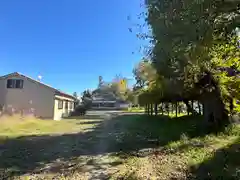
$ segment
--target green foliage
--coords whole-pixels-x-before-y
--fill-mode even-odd
[[[85,90],[83,93],[82,98],[82,103],[84,107],[84,108],[89,109],[91,107],[92,101],[92,94],[89,90]]]
[[[85,103],[80,105],[75,108],[75,109],[71,114],[71,116],[81,116],[85,115],[87,110],[90,108],[90,104],[85,102]]]
[[[133,72],[136,82],[136,86],[140,88],[142,88],[149,85],[151,82],[155,80],[156,75],[156,71],[151,62],[145,59],[144,59],[140,61],[134,69]]]
[[[73,95],[75,98],[78,98],[77,92],[74,92]]]
[[[240,71],[240,60],[239,37],[236,37],[236,29],[240,23],[239,5],[239,1],[199,0],[201,1],[189,0],[178,1],[158,0],[145,0],[145,4],[147,9],[146,20],[151,31],[151,38],[152,48],[148,56],[151,60],[142,60],[136,67],[133,72],[135,76],[140,102],[142,105],[148,103],[158,103],[161,98],[170,98],[179,97],[188,98],[194,96],[199,96],[208,91],[212,90],[211,84],[209,87],[203,86],[197,89],[195,84],[203,77],[205,72],[210,72],[219,87],[221,91],[221,95],[225,105],[229,106],[229,99],[234,98],[240,101],[240,78],[236,75],[229,76],[226,70],[219,69],[223,67],[227,68],[231,70]],[[238,111],[238,107],[234,109]]]
[[[119,81],[115,82],[110,83],[109,88],[108,88],[110,92],[112,92],[116,97],[120,99],[125,100],[127,99],[127,95],[128,89],[124,88],[122,88],[122,86]]]
[[[78,97],[77,92],[74,92],[73,95],[76,99],[75,102],[75,106],[79,105],[79,101]]]

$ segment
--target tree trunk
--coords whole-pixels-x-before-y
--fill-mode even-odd
[[[181,114],[182,112],[182,107],[181,103],[179,104],[178,102],[178,114]]]
[[[176,102],[175,104],[175,108],[176,118],[178,115],[178,102]]]
[[[193,109],[194,108],[190,106],[188,101],[186,100],[183,101],[187,107],[188,116],[189,115],[191,114],[189,113],[196,114],[198,113]]]
[[[194,109],[194,100],[191,101],[191,106],[193,111],[190,113],[195,114],[197,113],[194,113],[194,110],[196,112]]]
[[[187,109],[187,114],[189,117],[190,113],[190,108],[188,102],[189,101],[184,101],[185,104]]]
[[[207,93],[204,95],[203,104],[203,109],[204,119],[206,124],[210,131],[211,130],[215,130],[219,131],[220,130],[230,123],[229,117],[228,116],[228,112],[225,107],[225,105],[222,100],[221,97],[220,92],[217,90],[215,90],[215,91]]]
[[[148,103],[147,106],[147,114],[150,115],[150,107]]]
[[[153,104],[152,103],[150,104],[151,110],[151,115],[153,115]]]
[[[198,106],[199,114],[201,115],[202,114],[201,109],[201,105],[199,101],[198,102]]]
[[[166,103],[165,106],[168,116],[169,116],[169,103]]]
[[[155,103],[155,107],[154,108],[156,117],[158,114],[158,105],[159,104]]]
[[[206,113],[206,108],[203,102],[202,104],[202,112],[204,117]]]
[[[234,106],[233,102],[233,98],[229,98],[229,102],[230,106],[229,107],[231,116],[233,113]]]
[[[148,106],[146,104],[145,107],[145,114],[149,113],[147,111]]]
[[[163,115],[163,112],[162,103],[160,103],[160,107],[161,115]]]

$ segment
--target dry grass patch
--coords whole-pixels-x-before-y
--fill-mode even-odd
[[[4,136],[9,138],[14,137],[30,135],[37,135],[52,134],[73,133],[89,130],[95,126],[101,121],[92,120],[76,119],[64,119],[60,121],[56,121],[48,119],[39,119],[32,117],[23,117],[15,115],[16,116],[5,116],[0,118],[0,136],[4,137]]]

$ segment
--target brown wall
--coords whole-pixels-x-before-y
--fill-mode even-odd
[[[30,80],[24,77],[18,76],[14,77],[10,77],[0,81],[4,81],[0,83],[0,102],[1,104],[1,99],[5,99],[3,100],[2,100],[6,108],[10,109],[13,108],[17,110],[23,110],[28,112],[32,107],[34,110],[35,115],[40,117],[47,118],[53,118],[54,106],[54,90],[38,83]],[[7,79],[20,79],[24,80],[23,87],[23,89],[8,89],[7,86]],[[3,97],[5,98],[1,98],[1,96]]]
[[[4,104],[5,100],[4,96],[5,94],[4,81],[3,79],[0,79],[0,106],[2,106]]]

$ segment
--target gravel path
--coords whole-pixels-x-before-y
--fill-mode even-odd
[[[114,161],[111,157],[110,159],[108,152],[107,154],[107,150],[109,146],[109,134],[114,125],[114,123],[110,122],[112,118],[116,117],[118,114],[115,112],[110,113],[103,115],[106,117],[103,121],[102,130],[101,128],[99,135],[98,133],[99,141],[93,148],[93,150],[96,154],[100,154],[96,156],[90,156],[87,161],[83,168],[85,169],[85,171],[84,176],[80,178],[82,179],[91,180],[100,180],[109,179],[110,176],[118,170],[110,165],[115,162]]]

